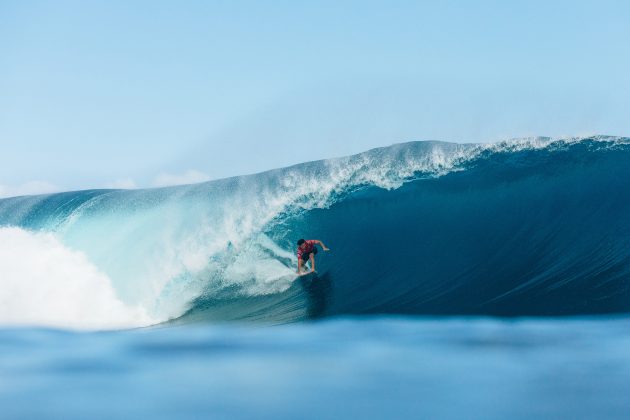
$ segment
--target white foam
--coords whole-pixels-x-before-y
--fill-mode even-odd
[[[99,271],[82,253],[68,249],[51,233],[34,233],[15,227],[2,227],[0,231],[0,325],[31,325],[74,328],[81,329],[111,329],[147,325],[153,322],[140,307],[128,307],[117,298],[108,277]]]

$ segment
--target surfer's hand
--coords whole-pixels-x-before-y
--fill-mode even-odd
[[[322,249],[325,251],[330,251],[330,249],[325,247]]]

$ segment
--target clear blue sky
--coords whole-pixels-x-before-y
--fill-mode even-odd
[[[355,1],[1,1],[0,9],[0,195],[35,190],[122,186],[148,186],[250,173],[309,160],[349,154],[397,142],[432,139],[461,142],[490,141],[533,135],[563,136],[593,134],[630,135],[630,2],[620,1]]]

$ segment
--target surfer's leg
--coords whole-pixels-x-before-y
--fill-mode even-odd
[[[310,254],[311,270],[314,271],[315,271],[315,258],[314,253],[312,253]]]

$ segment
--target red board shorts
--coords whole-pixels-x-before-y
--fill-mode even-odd
[[[306,262],[307,261],[310,259],[310,254],[312,253],[313,255],[317,254],[318,250],[318,249],[314,247],[312,251],[303,253],[302,256],[302,260]]]

